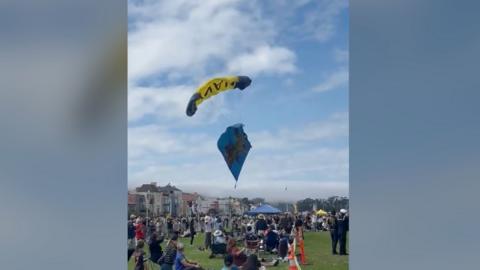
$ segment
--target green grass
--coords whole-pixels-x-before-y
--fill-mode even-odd
[[[330,245],[331,247],[330,237],[328,232],[305,232],[305,249],[308,265],[301,266],[301,270],[348,270],[348,256],[335,256],[331,254]],[[210,253],[207,251],[200,251],[197,247],[203,246],[204,236],[203,234],[198,233],[194,241],[193,247],[190,246],[189,239],[185,238],[180,240],[185,244],[185,253],[188,259],[199,262],[205,269],[209,269],[220,270],[223,265],[223,259],[219,256],[210,260],[208,257]],[[280,263],[278,267],[270,267],[267,269],[276,269],[281,270],[289,268],[287,263]],[[133,270],[134,267],[133,257],[128,264],[128,270]],[[158,270],[158,268],[148,270]],[[164,250],[164,243],[162,247]],[[148,253],[147,248],[146,251]]]

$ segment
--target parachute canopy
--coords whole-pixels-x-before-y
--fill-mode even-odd
[[[222,154],[226,163],[235,179],[237,182],[241,170],[245,160],[251,147],[251,145],[246,135],[243,130],[243,124],[237,124],[232,126],[227,127],[226,131],[219,137],[217,144],[218,148]]]
[[[224,91],[236,88],[243,90],[251,84],[251,79],[246,76],[232,76],[228,77],[224,77],[216,78],[210,80],[198,88],[196,92],[191,97],[187,106],[186,114],[189,116],[193,116],[197,110],[198,107],[203,101]]]

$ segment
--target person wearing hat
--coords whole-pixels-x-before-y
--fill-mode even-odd
[[[208,250],[210,247],[211,249],[212,235],[212,222],[210,216],[205,216],[204,222],[205,234],[205,250]]]
[[[221,230],[217,230],[213,233],[214,239],[214,244],[226,244],[226,241],[222,231]]]
[[[338,254],[336,250],[337,250],[338,236],[337,231],[338,233],[338,225],[336,215],[336,211],[334,210],[332,210],[327,218],[326,224],[327,222],[328,229],[330,232],[332,248],[332,254],[334,255]]]
[[[348,255],[346,251],[347,231],[348,233],[349,227],[349,220],[347,215],[347,210],[343,209],[341,209],[337,221],[338,225],[337,226],[337,230],[338,240],[340,247],[340,255]]]

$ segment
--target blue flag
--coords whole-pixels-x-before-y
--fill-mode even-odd
[[[246,135],[243,130],[243,124],[238,124],[231,126],[227,127],[226,131],[222,134],[218,140],[217,144],[218,148],[222,154],[226,163],[235,179],[237,182],[241,170],[245,160],[251,147],[251,145]]]

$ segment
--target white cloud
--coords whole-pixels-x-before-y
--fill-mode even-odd
[[[314,142],[325,142],[331,140],[344,139],[348,138],[348,114],[344,113],[339,113],[333,115],[325,121],[314,122],[302,127],[297,127],[291,126],[287,129],[284,129],[273,132],[264,131],[251,133],[249,136],[255,143],[255,148],[269,150],[284,150],[288,148],[294,149],[293,148]]]
[[[228,70],[232,73],[255,75],[260,73],[273,74],[281,74],[292,73],[296,71],[295,61],[297,56],[290,50],[282,47],[261,46],[256,48],[253,52],[240,55],[229,62],[228,66]]]
[[[145,125],[147,126],[134,127],[130,127],[128,131],[129,135],[128,141],[129,145],[129,157],[132,161],[140,159],[146,159],[150,154],[152,159],[158,156],[171,156],[180,154],[183,156],[200,156],[214,153],[216,149],[212,146],[216,146],[216,141],[206,134],[198,133],[187,133],[173,132],[158,125]]]
[[[313,88],[314,91],[319,92],[325,92],[337,89],[348,85],[349,78],[349,74],[347,69],[346,68],[342,68],[330,74],[319,84]]]
[[[175,86],[177,87],[159,88],[134,88],[129,91],[128,102],[129,121],[135,121],[147,115],[157,115],[161,117],[167,118],[184,116],[187,103],[191,95],[193,87],[183,86]]]
[[[199,78],[205,75],[208,70],[213,68],[217,72],[223,70],[231,64],[231,60],[250,52],[259,52],[275,63],[282,64],[281,73],[295,68],[291,62],[293,52],[285,48],[266,44],[273,44],[275,29],[268,21],[257,14],[255,6],[247,5],[242,1],[231,0],[227,1],[206,0],[202,1],[187,1],[162,1],[156,2],[148,1],[140,5],[131,4],[131,17],[136,20],[131,25],[129,36],[129,77],[132,82],[160,73],[167,76],[174,76],[174,78],[189,77]],[[257,68],[255,72],[279,72],[278,66],[264,64],[261,69]]]

